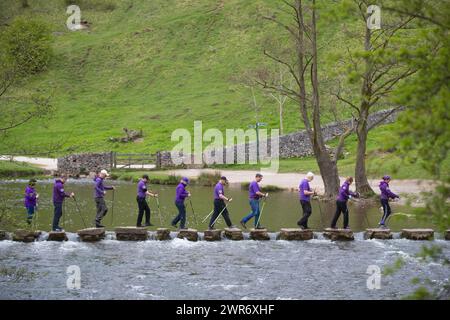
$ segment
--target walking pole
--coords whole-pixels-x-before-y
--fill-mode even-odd
[[[206,216],[205,217],[202,221],[203,224],[209,217],[210,216],[211,216],[214,211],[214,209]]]
[[[194,218],[194,220],[197,227],[198,225],[197,216],[196,216],[192,203],[191,199],[189,197],[189,201],[191,208]]]
[[[87,228],[87,226],[84,219],[82,214],[79,208],[78,203],[76,200],[75,196],[74,195],[73,199],[75,203],[76,209],[80,216],[82,220],[84,227]]]
[[[256,227],[260,226],[259,225],[260,220],[265,206],[267,197],[268,196],[268,192],[264,198],[260,213],[258,217],[257,224],[256,222]]]
[[[158,209],[158,213],[159,217],[161,226],[163,225],[162,217],[161,213],[160,208],[159,198],[158,197],[154,197],[156,198],[157,207]]]
[[[115,194],[115,189],[112,189],[112,197],[111,214],[111,225],[114,226],[114,210]]]
[[[214,221],[211,226],[214,226],[217,221],[221,216],[221,215],[228,206],[229,205],[229,201],[226,205],[221,211],[218,215],[216,219]]]

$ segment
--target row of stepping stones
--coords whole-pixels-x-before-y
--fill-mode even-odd
[[[115,230],[117,240],[126,241],[143,241],[148,240],[149,236],[148,230],[143,227],[118,227]],[[231,240],[244,240],[244,236],[242,230],[237,228],[226,228],[223,230],[208,230],[204,232],[204,241],[219,241],[224,237]],[[313,231],[309,229],[306,230],[298,229],[283,228],[277,235],[277,240],[308,240],[313,239]],[[403,229],[399,237],[414,240],[432,240],[435,232],[431,229]],[[333,241],[349,241],[354,240],[354,235],[352,231],[348,229],[336,229],[326,228],[323,233],[324,237]],[[105,228],[88,228],[77,231],[81,241],[92,242],[99,241],[105,238]],[[42,232],[19,229],[14,232],[12,238],[13,241],[32,242],[39,238]],[[394,234],[388,229],[367,229],[364,235],[364,239],[392,239]],[[194,229],[178,230],[177,238],[193,241],[199,241],[198,231]],[[255,240],[270,240],[269,232],[265,229],[250,229],[249,238]],[[47,241],[67,241],[68,239],[65,232],[57,232],[53,231],[48,233]],[[164,228],[157,228],[155,235],[156,240],[171,240],[170,229]],[[0,240],[4,240],[9,237],[5,231],[0,231]],[[450,230],[445,231],[445,239],[450,241]]]

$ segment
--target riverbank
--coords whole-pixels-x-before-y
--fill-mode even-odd
[[[29,164],[29,163],[13,161],[0,161],[0,178],[8,179],[11,178],[23,178],[34,177],[36,178],[45,176],[45,170]]]

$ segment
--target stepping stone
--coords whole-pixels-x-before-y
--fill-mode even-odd
[[[401,238],[405,238],[411,240],[433,240],[434,236],[434,230],[430,229],[402,229],[401,236]]]
[[[77,233],[81,240],[81,241],[88,242],[94,242],[99,241],[105,238],[105,228],[86,228],[88,229],[83,229],[78,231]]]
[[[225,228],[224,231],[224,236],[228,239],[237,241],[239,240],[243,240],[244,238],[242,231],[238,228]]]
[[[206,230],[204,233],[204,240],[207,241],[219,241],[221,240],[221,236],[222,230],[218,229],[220,230]]]
[[[270,237],[267,231],[267,229],[251,229],[250,234],[250,239],[255,240],[270,240]]]
[[[17,229],[13,234],[13,241],[26,242],[33,242],[40,236],[41,232],[39,231],[32,231],[21,229]]]
[[[309,229],[291,228],[282,228],[277,236],[277,240],[309,240],[313,239],[313,231]]]
[[[450,229],[448,230],[446,230],[445,235],[445,240],[450,240]]]
[[[156,232],[156,239],[161,241],[166,240],[171,240],[170,234],[170,230],[167,228],[158,228]]]
[[[67,241],[68,239],[65,232],[63,231],[50,231],[48,235],[47,241]]]
[[[8,238],[8,235],[6,231],[2,230],[0,230],[0,241],[5,240]]]
[[[393,236],[390,230],[391,229],[386,229],[375,228],[371,229],[366,229],[364,236],[365,239],[381,239],[385,240],[386,239],[393,239]]]
[[[190,241],[198,241],[198,233],[196,229],[183,229],[178,232],[177,237],[178,238],[182,239],[186,239]]]
[[[118,227],[114,229],[116,234],[116,239],[122,241],[144,241],[148,239],[148,232],[146,228],[144,227]]]
[[[348,229],[338,229],[326,228],[324,232],[323,233],[324,237],[325,237],[333,241],[350,241],[354,240],[354,236],[352,230]]]

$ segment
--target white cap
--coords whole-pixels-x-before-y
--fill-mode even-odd
[[[107,171],[103,169],[103,170],[100,171],[100,173],[105,175],[108,176],[109,176],[109,173]]]
[[[312,172],[308,172],[306,175],[306,177],[310,178],[314,178],[314,174]]]

